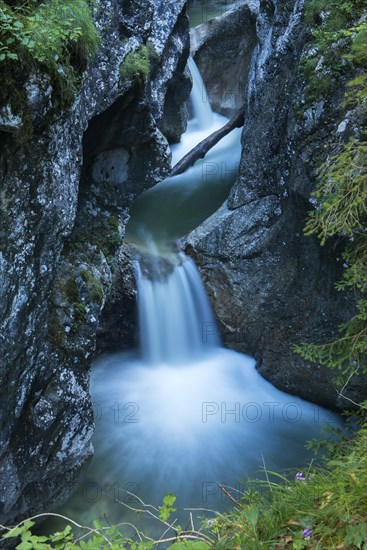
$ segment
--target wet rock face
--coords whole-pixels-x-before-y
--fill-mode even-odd
[[[242,107],[245,101],[245,93],[253,51],[257,43],[256,30],[256,7],[251,3],[246,2],[218,18],[213,19],[194,28],[190,31],[191,45],[191,52],[203,78],[213,110],[229,117]]]
[[[170,144],[178,143],[182,134],[186,131],[188,115],[188,113],[186,101],[190,93],[192,85],[191,76],[187,67],[178,74],[176,78],[172,80],[167,91],[164,107],[164,115],[160,127],[161,130],[168,140]]]
[[[97,337],[97,351],[100,353],[106,351],[138,348],[138,323],[136,303],[136,287],[134,269],[135,249],[125,243],[119,251],[118,262],[113,274],[113,278],[109,295],[106,303],[101,314]]]
[[[58,105],[48,78],[40,74],[32,74],[26,84],[29,114],[33,125],[33,136],[22,135],[22,121],[13,119],[6,106],[1,106],[0,137],[0,184],[1,188],[0,237],[0,326],[1,352],[0,366],[0,524],[8,524],[32,513],[50,509],[68,497],[88,463],[92,453],[93,414],[88,388],[89,370],[95,349],[101,314],[114,282],[132,276],[126,265],[129,253],[121,247],[129,206],[138,193],[161,179],[169,169],[166,140],[159,129],[163,119],[166,94],[185,62],[188,50],[188,30],[183,1],[99,0],[95,7],[96,22],[102,38],[101,48],[85,74],[81,91],[70,109],[62,111]],[[150,45],[151,58],[148,73],[141,78],[121,81],[119,68],[129,52],[138,50],[145,42]],[[125,313],[132,320],[125,323],[124,338],[135,329],[132,312],[133,289],[125,284]],[[109,328],[103,320],[100,332],[102,341]]]
[[[224,344],[255,356],[261,374],[281,389],[329,407],[345,406],[346,402],[339,399],[331,370],[306,363],[292,351],[293,344],[304,342],[324,342],[334,338],[336,328],[353,314],[353,298],[336,291],[334,285],[342,276],[341,251],[334,241],[322,248],[316,239],[304,236],[303,229],[310,206],[309,197],[315,183],[315,167],[326,142],[338,139],[341,96],[337,95],[329,109],[332,115],[325,124],[325,113],[310,125],[308,115],[302,116],[302,79],[299,73],[299,64],[304,40],[302,22],[302,1],[257,3],[256,28],[257,41],[252,58],[247,85],[245,122],[242,138],[243,151],[239,175],[227,201],[218,211],[187,238],[187,251],[197,262],[217,314]],[[362,396],[367,387],[361,383],[353,383],[351,398],[355,399],[357,386]],[[215,74],[217,60],[214,56],[211,60],[211,70]]]

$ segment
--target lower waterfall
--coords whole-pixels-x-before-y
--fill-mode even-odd
[[[154,280],[143,275],[140,265],[137,266],[138,297],[140,328],[140,345],[143,358],[147,363],[158,364],[182,364],[203,357],[209,346],[219,346],[219,340],[213,315],[199,275],[193,261],[181,255],[181,263],[175,266],[166,278],[162,280],[162,273],[153,273]]]
[[[146,275],[141,267],[137,269],[139,300],[141,352],[138,356],[119,352],[97,359],[92,375],[91,388],[96,413],[95,454],[85,484],[85,490],[100,491],[100,498],[94,505],[94,516],[106,513],[110,521],[118,521],[123,511],[118,501],[131,504],[135,498],[125,491],[133,493],[147,503],[161,504],[164,496],[171,491],[177,496],[178,516],[182,522],[185,516],[184,508],[224,510],[231,503],[219,488],[220,483],[233,488],[238,494],[246,489],[246,479],[259,477],[263,468],[273,471],[305,466],[310,459],[310,453],[303,448],[307,440],[322,436],[321,431],[326,423],[338,425],[340,417],[324,409],[278,390],[257,373],[253,359],[220,346],[215,324],[204,290],[195,267],[191,260],[181,256],[175,265],[167,268],[167,259],[152,258],[155,264]]]

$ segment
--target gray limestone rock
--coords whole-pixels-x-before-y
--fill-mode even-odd
[[[162,120],[167,90],[182,71],[188,54],[188,27],[184,0],[155,1],[125,0],[97,0],[94,7],[96,23],[101,36],[101,45],[94,60],[84,73],[82,88],[69,109],[61,109],[53,93],[49,78],[37,72],[26,78],[25,86],[29,119],[33,125],[33,136],[29,135],[6,105],[0,105],[0,180],[1,194],[0,217],[0,328],[0,397],[2,406],[0,420],[0,524],[9,524],[29,515],[51,509],[70,496],[92,455],[93,414],[89,392],[89,370],[95,349],[101,314],[115,281],[127,276],[123,268],[126,256],[121,247],[129,206],[137,194],[162,179],[169,169],[170,161],[167,141],[159,129]],[[135,51],[146,42],[152,55],[149,74],[140,82],[121,82],[119,68],[129,51]],[[126,290],[127,301],[131,310],[133,295]],[[107,325],[103,320],[100,335]],[[125,316],[133,318],[132,310]]]
[[[336,94],[327,108],[322,99],[315,105],[311,116],[306,109],[303,117],[299,115],[303,102],[303,82],[299,70],[304,38],[302,19],[303,1],[280,2],[275,1],[260,1],[250,17],[256,17],[256,45],[248,45],[252,57],[243,95],[246,100],[245,123],[242,136],[243,150],[238,177],[225,204],[186,239],[186,250],[197,262],[216,312],[224,344],[255,356],[260,373],[279,388],[329,407],[348,406],[348,402],[339,398],[333,372],[326,368],[309,364],[293,352],[293,345],[305,342],[326,342],[336,337],[336,328],[354,314],[354,296],[335,291],[335,283],[342,277],[341,245],[332,240],[322,248],[316,238],[304,237],[303,230],[310,205],[310,194],[315,184],[315,169],[335,143],[351,125],[339,118],[343,93]],[[211,44],[221,43],[221,36],[215,32],[225,23],[216,21],[197,31],[212,74],[223,71],[223,66]],[[361,378],[349,384],[352,400],[366,398],[366,381]],[[237,37],[238,43],[244,38],[242,34]],[[200,64],[200,48],[197,55]]]

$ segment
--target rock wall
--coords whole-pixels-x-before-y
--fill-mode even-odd
[[[306,363],[291,351],[293,344],[304,342],[326,342],[335,335],[335,328],[352,315],[354,298],[335,290],[334,284],[342,275],[342,264],[339,245],[335,241],[322,248],[316,239],[304,236],[303,229],[310,207],[310,194],[315,184],[315,169],[331,150],[337,140],[346,139],[337,132],[344,115],[342,108],[343,82],[327,106],[325,101],[306,106],[304,82],[300,68],[300,61],[305,43],[305,34],[302,22],[303,2],[298,0],[278,1],[248,2],[256,24],[256,41],[243,98],[246,105],[245,122],[242,138],[243,151],[239,176],[225,205],[188,237],[186,249],[197,261],[216,312],[225,344],[256,356],[260,373],[281,389],[330,407],[345,406],[346,402],[338,397],[332,374],[328,369]],[[222,61],[217,62],[216,51],[222,41],[221,26],[228,24],[219,21],[193,32],[201,38],[201,46],[197,51],[199,66],[203,58],[210,67],[204,70],[204,76],[222,70]],[[351,397],[356,399],[356,387],[362,396],[366,388],[357,381],[349,387]],[[242,76],[228,81],[229,90],[235,88]],[[239,33],[238,42],[243,42],[243,33]],[[227,14],[228,21],[234,15]]]
[[[92,453],[93,414],[88,388],[89,372],[102,310],[114,281],[125,280],[123,317],[129,317],[123,332],[127,340],[133,324],[134,293],[128,248],[121,246],[129,206],[136,195],[162,178],[169,169],[168,144],[158,127],[166,126],[164,106],[175,88],[188,54],[188,23],[184,11],[184,0],[122,0],[98,0],[94,7],[96,22],[101,35],[101,45],[94,61],[85,72],[81,91],[69,110],[60,109],[48,78],[39,73],[30,74],[26,84],[28,108],[32,118],[34,136],[22,138],[22,119],[8,116],[0,128],[0,170],[1,192],[0,237],[1,361],[0,399],[2,404],[0,422],[0,524],[8,524],[33,513],[49,509],[67,498],[90,460]],[[149,52],[149,72],[122,80],[120,66],[131,51]],[[100,339],[110,345],[108,321],[102,319]],[[185,119],[181,114],[179,125],[185,126]]]

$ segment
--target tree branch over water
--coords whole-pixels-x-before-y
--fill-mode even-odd
[[[198,160],[206,155],[209,150],[234,129],[243,126],[244,122],[244,115],[245,107],[242,107],[224,126],[211,134],[199,143],[180,160],[172,169],[169,177],[183,173],[189,168]]]

